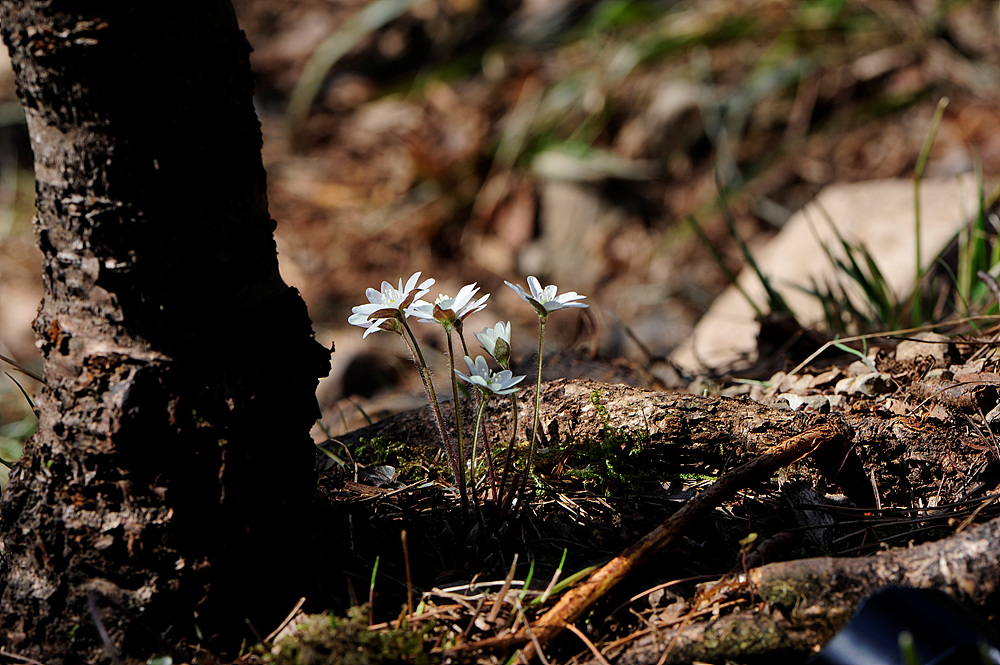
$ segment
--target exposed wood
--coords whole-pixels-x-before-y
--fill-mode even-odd
[[[751,569],[745,581],[732,580],[722,585],[724,594],[707,594],[691,612],[731,600],[742,590],[742,609],[714,618],[710,616],[652,629],[609,654],[618,665],[653,665],[657,663],[685,663],[693,661],[715,661],[764,654],[778,649],[807,653],[824,644],[847,623],[863,599],[881,588],[896,585],[939,589],[975,606],[995,602],[1000,584],[1000,518],[936,541],[859,558],[814,558],[782,562]]]

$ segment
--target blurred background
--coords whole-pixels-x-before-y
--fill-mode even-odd
[[[722,217],[720,191],[739,237],[752,249],[762,247],[793,214],[828,184],[912,176],[939,99],[950,99],[924,174],[939,177],[982,169],[987,182],[1000,176],[1000,30],[997,2],[954,0],[824,0],[577,1],[565,0],[235,0],[238,17],[252,44],[270,198],[283,276],[305,296],[320,341],[336,344],[332,373],[319,392],[327,426],[336,433],[388,412],[421,404],[418,379],[393,335],[369,336],[345,323],[352,306],[365,302],[365,289],[419,272],[438,280],[429,297],[475,282],[492,295],[489,306],[466,323],[470,334],[503,319],[514,323],[515,369],[531,374],[536,324],[532,311],[502,281],[524,283],[527,274],[587,296],[592,308],[554,314],[549,325],[550,376],[579,376],[680,389],[690,380],[665,361],[727,284],[725,268],[737,273],[744,259]],[[33,187],[26,134],[6,64],[0,78],[0,353],[38,369],[30,326],[40,296],[39,262],[30,227]],[[10,460],[33,419],[16,385],[0,374],[0,457]],[[443,347],[440,330],[418,327],[429,350]],[[719,256],[692,229],[695,220]],[[280,360],[280,349],[263,352]]]

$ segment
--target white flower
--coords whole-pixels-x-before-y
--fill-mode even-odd
[[[539,317],[545,318],[550,313],[559,309],[575,307],[584,308],[589,306],[579,301],[586,297],[573,292],[568,292],[557,296],[557,285],[548,285],[543,289],[535,276],[529,276],[527,280],[530,290],[530,296],[521,286],[504,281],[521,298],[532,305]]]
[[[499,322],[492,328],[487,327],[480,332],[476,333],[476,337],[485,350],[504,368],[508,367],[511,349],[510,345],[511,333],[511,325],[509,321],[507,322]]]
[[[467,382],[482,389],[487,390],[496,395],[505,395],[514,393],[520,388],[515,386],[523,380],[526,376],[513,376],[511,370],[503,370],[497,373],[490,370],[484,357],[479,355],[474,362],[470,356],[465,356],[464,359],[470,373],[467,375],[455,370],[455,374]]]
[[[380,291],[369,287],[366,292],[369,303],[353,307],[348,322],[353,325],[366,328],[365,337],[378,330],[398,330],[397,322],[406,314],[406,310],[414,301],[427,293],[430,286],[434,285],[435,279],[428,279],[417,285],[421,272],[416,272],[409,278],[404,286],[402,279],[399,280],[399,286],[395,287],[386,281],[382,282]]]
[[[466,317],[483,309],[490,296],[489,293],[476,301],[472,298],[480,289],[474,283],[462,287],[456,296],[439,295],[433,304],[422,301],[415,301],[406,312],[415,316],[422,322],[437,322],[447,326],[459,326]]]

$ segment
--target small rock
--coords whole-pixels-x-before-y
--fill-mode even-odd
[[[859,394],[868,396],[872,396],[892,392],[893,388],[893,382],[889,375],[882,373],[870,373],[857,376],[850,376],[840,380],[836,385],[835,392],[839,394],[850,395],[855,395]]]
[[[750,395],[752,391],[752,387],[747,384],[735,384],[724,388],[718,393],[724,397],[733,398],[744,395]]]
[[[910,339],[900,342],[896,349],[895,358],[898,362],[909,362],[921,357],[932,357],[936,363],[945,364],[951,341],[947,336],[938,333],[924,332],[915,335]]]
[[[926,380],[952,380],[954,377],[954,373],[952,370],[943,368],[931,368],[926,374],[924,378]]]
[[[784,393],[778,396],[786,400],[793,411],[799,410],[802,408],[808,408],[823,413],[830,412],[830,401],[828,397],[824,395],[800,395],[792,393]]]
[[[810,383],[809,387],[815,389],[831,384],[842,375],[840,368],[834,367],[814,377]]]
[[[847,377],[852,378],[866,375],[872,373],[872,364],[861,360],[858,360],[853,362],[847,367],[845,372]]]
[[[962,365],[951,365],[949,368],[952,372],[956,380],[960,380],[964,376],[974,375],[982,372],[985,365],[984,359],[980,358],[980,359],[969,361]]]
[[[828,395],[827,399],[830,406],[831,410],[841,410],[847,407],[847,398],[843,395],[834,395]]]
[[[790,376],[786,375],[782,380],[778,388],[785,392],[790,392],[801,393],[810,388],[814,377],[808,374],[803,375],[794,375]]]

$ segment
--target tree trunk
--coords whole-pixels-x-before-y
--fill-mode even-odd
[[[247,619],[265,633],[270,615],[282,615],[299,589],[292,578],[302,566],[292,531],[312,498],[314,453],[308,430],[316,416],[315,385],[328,370],[328,352],[315,341],[303,301],[279,276],[260,151],[261,135],[253,104],[248,45],[227,0],[133,3],[91,0],[2,0],[0,25],[11,56],[34,150],[37,185],[36,236],[44,256],[45,295],[34,328],[46,362],[39,431],[15,468],[0,503],[0,527],[10,569],[0,577],[0,641],[8,650],[52,663],[93,661],[102,656],[101,624],[121,652],[149,656],[141,623],[173,639],[201,634],[231,639]]]

